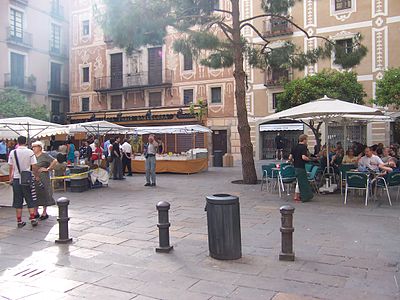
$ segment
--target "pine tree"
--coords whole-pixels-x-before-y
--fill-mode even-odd
[[[214,0],[104,0],[106,7],[105,13],[99,13],[99,19],[106,34],[111,36],[114,43],[129,53],[148,45],[160,45],[170,29],[185,33],[184,37],[174,43],[175,51],[185,54],[190,54],[203,65],[213,68],[234,67],[235,95],[237,108],[238,128],[242,161],[242,173],[244,183],[253,184],[257,182],[253,156],[253,147],[250,137],[250,130],[245,99],[246,91],[246,76],[243,65],[246,58],[252,66],[264,69],[268,66],[283,68],[291,67],[301,69],[310,64],[314,64],[319,59],[330,56],[332,51],[336,52],[336,58],[335,63],[347,68],[357,65],[366,54],[368,50],[359,43],[355,43],[353,50],[349,51],[322,36],[309,36],[307,32],[289,18],[289,8],[295,4],[295,0],[260,0],[264,14],[247,19],[240,19],[240,0],[230,0],[230,10],[223,10],[216,5],[220,1]],[[314,50],[305,52],[291,42],[286,42],[279,50],[269,47],[270,42],[250,21],[263,18],[278,18],[291,24],[309,38],[315,37],[324,41],[323,45]],[[242,30],[247,27],[252,29],[264,42],[260,45],[251,44],[242,37]],[[221,34],[211,33],[210,28],[217,26]]]

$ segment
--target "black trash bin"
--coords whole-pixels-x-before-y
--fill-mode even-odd
[[[206,197],[207,204],[206,205],[207,214],[208,234],[209,252],[211,257],[222,260],[232,260],[241,258],[241,241],[240,218],[239,197],[226,194],[216,194],[211,196]]]
[[[214,156],[213,166],[216,167],[223,167],[223,151],[221,150],[215,150],[213,154]]]
[[[88,174],[82,174],[84,175],[76,176],[75,178],[75,176],[70,179],[70,186],[71,192],[83,192],[89,190],[89,183]],[[86,172],[90,169],[88,167],[78,166],[72,166],[71,165],[70,170],[71,175],[74,174],[81,174]]]

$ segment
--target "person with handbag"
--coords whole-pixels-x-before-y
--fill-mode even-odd
[[[26,202],[30,216],[30,221],[32,226],[37,226],[38,222],[35,216],[36,203],[33,201],[31,189],[33,176],[32,175],[31,168],[35,171],[37,171],[37,161],[33,151],[27,148],[26,145],[27,139],[23,136],[19,136],[17,140],[18,144],[18,149],[11,151],[8,161],[10,168],[10,184],[12,184],[13,190],[13,207],[16,208],[17,227],[20,228],[24,227],[27,223],[22,221],[22,209],[24,200]]]

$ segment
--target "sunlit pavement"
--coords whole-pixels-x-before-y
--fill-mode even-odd
[[[81,193],[57,193],[57,197],[65,196],[72,201],[69,205],[71,245],[58,245],[53,242],[58,238],[57,209],[53,206],[49,211],[51,217],[34,228],[29,225],[17,230],[13,208],[0,208],[0,299],[225,299],[353,299],[399,299],[400,223],[400,200],[390,207],[384,195],[364,208],[362,196],[351,195],[347,206],[343,206],[343,199],[340,195],[320,196],[310,203],[292,203],[291,197],[279,198],[276,192],[260,191],[260,186],[231,185],[231,180],[240,179],[240,168],[214,168],[205,173],[188,175],[159,174],[156,188],[144,187],[144,175],[136,175],[124,181],[111,181],[109,187]],[[208,256],[206,215],[204,209],[206,195],[223,192],[240,196],[243,258],[235,261],[218,261]],[[295,262],[282,262],[277,259],[280,249],[280,220],[279,207],[289,202],[296,208],[294,218],[294,246],[296,257]],[[170,202],[171,240],[174,250],[168,254],[155,253],[158,238],[156,203],[162,200]],[[27,219],[26,209],[23,216]]]

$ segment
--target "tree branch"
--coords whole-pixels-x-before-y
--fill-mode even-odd
[[[226,13],[232,15],[232,12],[230,11],[219,9],[214,9],[214,11],[219,12]]]
[[[227,38],[231,43],[235,43],[234,42],[232,38],[229,34],[230,32],[228,34],[228,30],[230,30],[226,28],[222,25],[226,25],[225,24],[221,22],[220,22],[215,23],[219,26]]]
[[[302,32],[306,35],[307,39],[315,38],[322,39],[328,42],[333,45],[335,45],[336,44],[326,37],[317,35],[309,35],[306,30],[305,30],[294,22],[288,18],[280,15],[272,14],[263,14],[261,15],[260,15],[245,19],[240,21],[241,27],[248,22],[259,18],[272,17],[280,18],[281,19],[286,21],[291,24],[296,28]],[[263,38],[262,36],[258,34],[260,36],[259,37]]]
[[[254,28],[256,27],[254,26],[250,23],[245,23],[240,26],[240,30],[241,30],[245,27],[247,26],[251,27],[262,40],[268,44],[271,42],[265,38],[258,30],[258,29]]]

